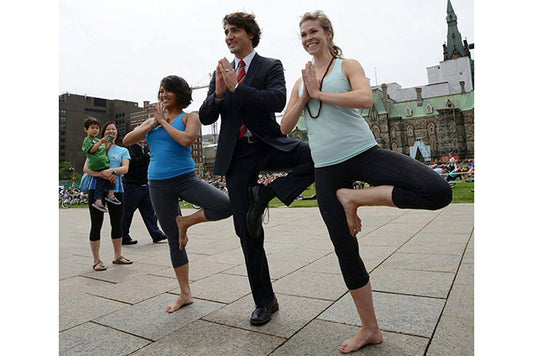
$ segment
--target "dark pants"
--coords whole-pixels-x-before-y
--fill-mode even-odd
[[[108,195],[109,190],[113,190],[115,184],[110,182],[109,180],[99,177],[93,177],[95,181],[95,185],[94,194],[95,200],[98,199],[102,199],[107,195]]]
[[[360,255],[357,240],[350,235],[344,210],[336,196],[336,191],[341,188],[352,188],[354,180],[359,180],[375,186],[382,185],[390,185],[394,186],[392,193],[393,203],[400,208],[436,210],[444,207],[451,202],[452,194],[449,184],[437,173],[423,164],[405,155],[380,148],[376,146],[344,162],[332,166],[317,168],[315,172],[317,200],[322,217],[327,226],[329,234],[335,248],[345,283],[349,289],[357,289],[367,284],[369,277]]]
[[[96,241],[100,240],[100,234],[104,218],[104,213],[91,206],[96,201],[94,190],[89,190],[88,195],[88,202],[91,221],[90,236],[90,241]],[[114,239],[122,238],[121,221],[122,219],[123,205],[107,204],[107,208],[110,219],[111,227],[111,238]],[[123,193],[119,193],[115,192],[115,196],[119,201],[123,202]],[[103,200],[102,202],[105,206],[107,202]]]
[[[240,239],[246,264],[247,272],[249,281],[256,306],[265,306],[274,299],[274,294],[270,278],[268,264],[264,248],[264,234],[262,230],[259,239],[251,238],[247,232],[246,223],[246,214],[249,206],[248,189],[249,185],[257,182],[258,175],[261,170],[272,170],[293,169],[287,176],[278,178],[269,185],[279,199],[284,203],[288,205],[314,181],[314,170],[308,144],[303,142],[289,152],[282,152],[260,141],[252,144],[238,141],[231,164],[226,175],[226,179],[233,216],[235,230]]]
[[[214,221],[226,218],[231,215],[230,203],[228,197],[218,189],[202,181],[192,172],[171,178],[160,180],[149,180],[149,186],[152,203],[162,228],[167,236],[170,252],[171,260],[173,268],[179,267],[188,263],[188,258],[185,250],[179,250],[179,233],[175,218],[182,215],[179,204],[179,197],[190,203],[203,207],[205,216],[207,220]]]
[[[123,239],[126,241],[131,239],[129,233],[131,224],[135,210],[139,209],[139,211],[146,227],[153,241],[160,238],[163,233],[157,226],[157,218],[153,209],[150,197],[148,185],[142,185],[134,183],[128,183],[124,182],[124,198],[123,202],[124,210],[122,220],[122,225]]]

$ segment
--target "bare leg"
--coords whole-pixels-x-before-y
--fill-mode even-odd
[[[179,236],[179,246],[180,250],[184,250],[185,246],[187,245],[188,239],[187,232],[188,228],[196,224],[209,221],[205,216],[203,208],[193,214],[186,216],[176,216],[176,222],[178,226]]]
[[[189,265],[188,263],[184,265],[174,269],[179,284],[180,290],[180,295],[177,301],[168,305],[166,309],[167,313],[172,313],[177,310],[186,305],[193,304],[193,299],[190,291],[189,278]]]
[[[122,259],[122,263],[120,264],[131,264],[131,261],[122,256],[121,250],[122,246],[122,238],[118,238],[116,239],[112,239],[113,246],[114,252],[114,259],[112,260],[116,261],[120,258]]]
[[[359,350],[362,347],[368,344],[378,344],[382,342],[382,334],[379,328],[375,314],[372,298],[372,294],[370,282],[368,282],[365,286],[358,289],[350,290],[350,293],[353,299],[360,317],[362,325],[361,330],[353,337],[344,341],[338,349],[343,353],[348,353]]]
[[[99,250],[100,246],[100,240],[95,240],[97,241],[90,241],[90,245],[93,257],[93,264],[98,264],[96,263],[100,262]],[[94,268],[97,270],[103,270],[106,268],[105,267],[98,265]]]
[[[344,188],[337,190],[336,194],[339,201],[344,208],[348,225],[351,235],[355,237],[356,234],[361,231],[361,221],[357,214],[357,209],[361,206],[387,206],[396,207],[392,200],[392,191],[394,187],[392,186],[383,185],[364,189],[348,189]]]

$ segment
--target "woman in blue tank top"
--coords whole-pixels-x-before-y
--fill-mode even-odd
[[[185,247],[188,241],[187,230],[190,226],[203,222],[220,220],[229,217],[231,213],[228,197],[216,188],[200,180],[195,173],[195,166],[190,147],[201,132],[201,125],[197,114],[182,111],[192,102],[192,91],[186,81],[180,77],[172,75],[162,79],[158,95],[159,102],[154,108],[154,118],[149,118],[123,138],[124,145],[131,145],[146,138],[151,153],[148,174],[150,194],[155,213],[168,240],[172,264],[180,287],[180,296],[177,301],[168,305],[166,311],[171,313],[193,302],[189,284],[189,266]],[[182,216],[179,204],[179,198],[192,203],[203,207],[192,215]]]
[[[281,124],[282,134],[291,133],[303,110],[311,152],[315,166],[315,175],[317,199],[320,211],[334,246],[345,282],[356,305],[362,324],[360,331],[353,337],[344,341],[338,349],[344,353],[356,351],[365,345],[382,343],[382,336],[375,314],[369,277],[359,253],[359,248],[355,234],[361,231],[361,221],[356,213],[359,206],[388,206],[404,208],[433,210],[443,208],[451,202],[452,195],[449,184],[428,167],[408,156],[378,147],[373,135],[358,109],[373,107],[373,95],[363,69],[357,60],[342,58],[342,50],[333,43],[333,29],[330,21],[322,11],[304,13],[300,23],[300,32],[303,47],[313,58],[302,71],[302,77],[296,81]],[[356,180],[367,182],[374,187],[354,191],[352,184]]]

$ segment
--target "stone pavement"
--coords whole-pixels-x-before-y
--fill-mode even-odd
[[[60,209],[59,218],[59,355],[338,355],[340,342],[356,333],[360,324],[353,302],[344,284],[332,246],[317,208],[279,208],[270,210],[270,221],[266,227],[266,248],[274,287],[281,309],[266,326],[254,327],[248,323],[253,306],[239,242],[234,234],[232,219],[199,225],[190,229],[187,249],[189,254],[191,287],[196,302],[172,314],[165,313],[166,304],[178,298],[179,290],[170,262],[167,243],[152,244],[139,214],[134,217],[131,235],[140,242],[136,245],[123,247],[123,255],[135,262],[130,266],[113,265],[108,216],[104,223],[101,256],[108,269],[102,273],[93,271],[88,239],[89,217],[87,209]],[[360,208],[364,231],[358,235],[362,257],[370,273],[376,314],[384,335],[383,344],[364,347],[358,355],[474,355],[474,204],[453,204],[439,211],[402,210],[384,207]]]

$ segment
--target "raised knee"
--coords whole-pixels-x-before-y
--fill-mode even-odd
[[[432,201],[432,205],[430,209],[433,210],[437,210],[445,207],[451,203],[453,196],[452,190],[450,185],[447,182],[443,181],[438,184],[434,185],[431,193]]]

